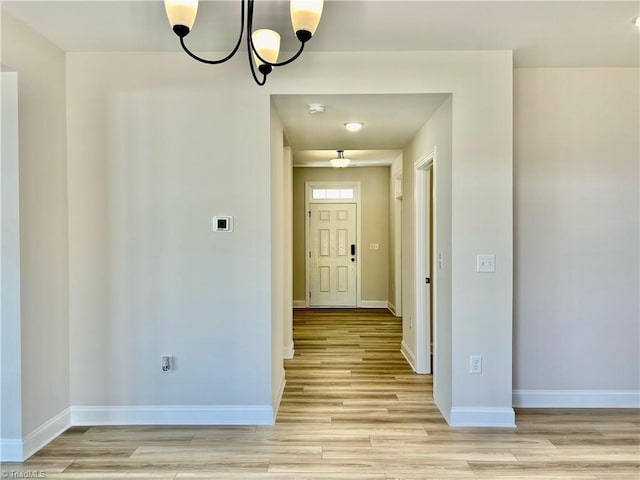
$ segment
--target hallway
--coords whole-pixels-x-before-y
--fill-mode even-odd
[[[340,424],[367,423],[384,425],[385,423],[404,424],[405,430],[420,421],[444,425],[444,421],[432,401],[432,376],[415,375],[400,352],[401,332],[401,319],[393,316],[386,310],[370,309],[303,309],[294,311],[294,331],[295,357],[285,362],[287,383],[277,418],[277,423],[302,422]]]

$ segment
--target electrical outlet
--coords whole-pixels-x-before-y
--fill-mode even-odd
[[[483,255],[477,255],[477,273],[495,273],[496,269],[496,260],[495,255],[491,254],[487,254]]]
[[[471,355],[469,358],[469,373],[474,374],[481,374],[482,372],[482,357],[478,355]]]

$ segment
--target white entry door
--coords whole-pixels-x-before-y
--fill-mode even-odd
[[[356,225],[356,204],[309,204],[310,286],[310,294],[309,305],[313,307],[355,307],[357,300],[356,282],[357,278]]]

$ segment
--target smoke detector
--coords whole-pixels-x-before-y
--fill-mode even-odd
[[[308,105],[309,113],[312,114],[324,113],[325,111],[325,105],[320,103],[312,103]]]

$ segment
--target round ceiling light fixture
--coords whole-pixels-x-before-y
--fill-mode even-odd
[[[633,18],[632,22],[636,27],[640,28],[640,16]]]
[[[330,160],[331,165],[335,168],[344,168],[348,166],[351,161],[350,159],[346,158],[344,158],[344,150],[337,150],[337,157],[333,159]]]
[[[350,132],[356,132],[360,130],[363,127],[364,123],[360,122],[346,122],[348,123],[344,123],[345,128]]]

